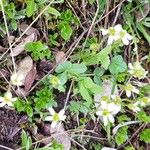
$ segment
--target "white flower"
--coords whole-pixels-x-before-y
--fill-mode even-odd
[[[137,61],[138,62],[134,62],[133,65],[130,63],[129,62],[128,66],[130,70],[128,72],[135,77],[139,79],[141,79],[145,78],[148,72],[149,71],[145,71],[145,69],[141,66],[139,62]]]
[[[108,34],[109,35],[108,39],[107,44],[110,45],[115,41],[117,41],[119,39],[118,30],[120,31],[121,25],[119,24],[113,27],[108,28],[110,29],[101,29],[102,33],[102,35],[107,35]]]
[[[111,97],[113,101],[114,105],[115,103],[116,111],[115,109],[116,113],[117,114],[121,109],[121,98],[119,96],[115,95],[111,95]]]
[[[140,106],[140,102],[138,101],[134,103],[129,105],[129,108],[133,111],[137,113],[137,112],[141,111]]]
[[[143,97],[139,99],[140,104],[141,106],[145,106],[149,104],[150,104],[150,98],[148,97]]]
[[[2,107],[6,105],[11,106],[13,106],[13,102],[17,100],[17,98],[12,98],[12,93],[8,91],[8,92],[5,93],[4,97],[0,97],[0,107]]]
[[[133,92],[134,93],[139,94],[139,90],[135,87],[129,83],[130,84],[126,84],[124,87],[124,89],[126,93],[127,97],[131,97],[131,93]]]
[[[119,33],[119,36],[122,41],[124,45],[129,45],[129,41],[133,39],[133,37],[128,33],[127,32],[127,31],[122,29]]]
[[[52,116],[48,116],[44,119],[47,121],[52,121],[51,127],[54,128],[57,124],[58,122],[63,121],[66,119],[66,115],[64,115],[65,112],[63,108],[59,113],[56,113],[52,107],[51,107],[48,109],[51,115]]]
[[[14,73],[14,75],[13,73],[10,79],[11,81],[10,82],[14,85],[18,86],[22,86],[23,84],[24,76],[21,74]]]
[[[108,103],[105,101],[101,101],[100,110],[101,111],[97,111],[96,114],[99,116],[101,116],[104,123],[104,126],[108,126],[107,125],[109,121],[112,123],[114,123],[114,116],[112,116],[118,113],[118,111],[115,111],[118,109],[118,105],[117,107],[114,103]]]
[[[104,147],[100,150],[116,150],[118,149],[108,147]]]
[[[107,44],[110,45],[114,42],[120,39],[123,43],[124,45],[128,45],[130,40],[134,39],[133,38],[129,33],[126,33],[128,32],[121,27],[123,26],[119,24],[113,27],[108,28],[110,29],[101,29],[102,33],[102,35],[107,35],[107,34],[109,35],[108,39]]]

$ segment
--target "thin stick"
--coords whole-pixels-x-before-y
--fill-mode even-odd
[[[100,6],[99,8],[99,0],[96,0],[97,4],[97,9],[95,14],[91,25],[89,29],[84,43],[83,46],[82,50],[84,50],[85,46],[86,46],[87,40],[90,34],[96,20],[99,10]]]
[[[7,38],[9,45],[10,48],[9,48],[11,52],[12,61],[14,69],[15,73],[16,72],[16,68],[15,61],[13,55],[12,46],[10,40],[10,34],[8,28],[7,22],[4,9],[2,0],[0,0],[0,3],[2,11],[4,22],[7,36]]]
[[[8,150],[15,150],[8,147],[1,145],[0,146],[0,147],[5,149]]]

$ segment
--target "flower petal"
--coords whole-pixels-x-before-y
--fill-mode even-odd
[[[51,128],[55,128],[55,127],[57,124],[57,122],[53,121],[51,124]]]
[[[54,109],[52,107],[48,108],[48,109],[51,115],[54,115],[55,113]]]
[[[107,102],[105,101],[101,101],[101,106],[99,106],[103,109],[107,109]]]
[[[129,40],[126,38],[122,38],[122,41],[124,45],[129,45]]]
[[[107,35],[108,34],[108,30],[106,29],[99,29],[102,31],[102,35]]]
[[[108,122],[108,118],[105,116],[103,116],[104,127],[105,126],[107,126]]]
[[[133,66],[130,62],[128,65],[129,69],[131,69],[132,71],[133,67]]]
[[[108,147],[104,147],[100,150],[116,150],[118,149]]]
[[[5,93],[5,97],[8,99],[12,99],[12,93],[9,91],[8,91]]]
[[[4,97],[0,97],[0,102],[3,102],[4,101]]]
[[[108,117],[109,121],[112,123],[114,123],[114,119],[113,115],[109,114]]]
[[[60,111],[58,114],[60,117],[64,116],[65,112],[65,110],[63,109],[61,110]]]
[[[8,102],[7,104],[9,107],[13,107],[13,103],[12,102]]]
[[[131,91],[127,90],[126,89],[126,93],[127,97],[131,97]]]
[[[117,32],[117,33],[123,30],[122,27],[122,25],[120,24],[118,24],[115,26],[114,27]]]
[[[4,102],[0,103],[0,107],[4,107],[6,104],[7,103]]]
[[[139,90],[134,87],[132,91],[137,94],[139,94]]]
[[[128,40],[132,40],[133,38],[131,35],[127,33],[126,36]]]
[[[114,39],[112,36],[109,36],[107,43],[109,45],[111,45],[113,43]]]
[[[48,121],[52,121],[53,119],[53,117],[52,116],[49,116],[45,117],[45,120]]]
[[[96,115],[101,116],[102,116],[103,112],[102,111],[98,111],[97,110]]]
[[[66,119],[66,115],[62,115],[64,116],[61,116],[60,120],[63,121]]]

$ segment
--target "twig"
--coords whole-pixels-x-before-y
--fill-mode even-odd
[[[7,36],[7,38],[9,45],[10,48],[9,48],[11,52],[11,56],[14,69],[15,73],[16,72],[16,68],[15,61],[13,55],[12,46],[10,40],[10,34],[8,28],[7,22],[4,9],[2,0],[0,0],[0,3],[2,11],[4,22]]]
[[[8,150],[15,150],[8,147],[1,145],[0,146],[0,147],[5,149]]]
[[[97,17],[99,10],[99,0],[96,0],[97,4],[97,9],[94,17],[91,25],[89,29],[84,43],[83,46],[82,50],[84,50],[85,47],[89,36],[93,27]]]

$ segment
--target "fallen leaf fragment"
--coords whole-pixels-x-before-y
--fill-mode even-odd
[[[68,134],[66,133],[64,128],[62,124],[58,124],[58,126],[57,124],[55,128],[51,128],[50,133],[51,131],[51,137],[59,143],[63,145],[65,150],[70,150],[71,148],[71,141]]]
[[[26,35],[30,35],[34,33],[36,37],[39,36],[40,36],[40,35],[39,31],[35,28],[34,27],[30,27],[25,33]],[[20,30],[23,32],[30,26],[24,23],[23,22],[20,26]]]
[[[102,97],[105,96],[109,96],[109,97],[113,94],[111,94],[113,86],[113,83],[109,80],[104,80],[102,85],[103,91],[102,93],[94,95],[95,106],[98,108],[99,107],[99,103]],[[117,97],[118,93],[118,88],[116,87],[114,91],[113,95],[116,95]]]
[[[56,59],[55,57],[56,61],[56,64],[61,64],[65,62],[66,58],[66,56],[64,52],[61,51],[56,54]]]
[[[23,52],[24,50],[25,45],[29,42],[33,42],[35,39],[35,34],[34,33],[28,36],[24,39],[23,39],[21,43],[20,43],[15,47],[12,49],[12,53],[10,53],[10,56],[16,56]]]
[[[29,91],[36,77],[37,71],[35,65],[28,73],[25,78],[24,84],[24,88],[26,92]]]

